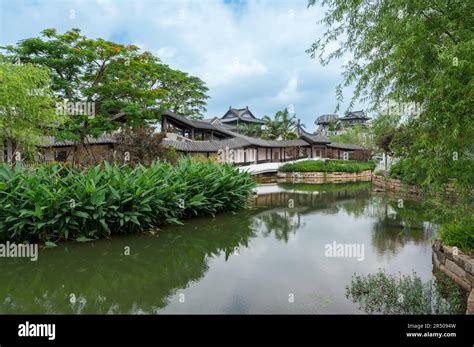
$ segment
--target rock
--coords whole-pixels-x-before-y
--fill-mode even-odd
[[[434,268],[437,269],[439,269],[440,266],[440,262],[439,262],[437,254],[434,252],[433,252],[432,256]]]
[[[461,278],[465,278],[465,273],[464,269],[460,267],[454,262],[449,259],[446,259],[445,265],[448,270],[454,273],[459,277]]]
[[[433,246],[436,251],[442,251],[443,249],[442,241],[440,239],[436,239]]]
[[[471,291],[469,297],[468,296],[467,307],[466,314],[474,314],[474,289],[472,290]]]
[[[446,257],[451,260],[454,261],[453,255],[452,252],[452,247],[443,245],[443,251]]]
[[[470,282],[471,286],[471,288],[474,288],[474,275],[473,275],[468,272],[465,273],[467,281]]]
[[[464,267],[466,271],[470,273],[470,274],[474,276],[474,259],[470,258],[464,260]]]

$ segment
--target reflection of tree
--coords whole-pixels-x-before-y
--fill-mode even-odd
[[[83,244],[73,243],[64,244],[57,248],[42,251],[37,262],[21,259],[0,259],[0,313],[155,313],[168,305],[171,297],[194,282],[198,281],[207,273],[209,261],[214,257],[224,255],[226,260],[240,247],[248,247],[249,241],[259,232],[285,242],[302,226],[304,215],[313,213],[328,214],[345,213],[357,217],[364,216],[376,219],[372,239],[373,245],[382,252],[388,251],[394,253],[409,240],[420,242],[430,236],[418,217],[420,211],[406,202],[404,210],[378,197],[370,197],[365,185],[358,189],[352,185],[350,190],[339,186],[326,190],[306,186],[304,190],[284,189],[275,193],[261,194],[255,201],[255,209],[234,215],[224,214],[213,220],[206,218],[190,220],[185,226],[166,227],[155,236],[132,236]],[[124,256],[124,247],[130,247],[130,256]],[[69,297],[73,292],[76,299],[72,304]],[[294,206],[290,208],[289,199],[293,200]]]
[[[340,208],[344,210],[347,214],[356,217],[366,216],[366,210],[370,196],[370,192],[368,190],[357,192],[357,194],[354,194],[352,199],[339,204]]]
[[[357,189],[357,184],[350,184],[332,184],[324,185],[328,190],[326,191],[320,187],[322,185],[299,184],[291,185],[285,184],[279,185],[283,190],[274,193],[260,194],[254,201],[254,206],[264,208],[284,207],[289,209],[291,200],[295,207],[302,215],[316,211],[320,213],[333,214],[337,213],[342,209],[346,210],[348,214],[353,214],[358,217],[364,210],[366,203],[370,196],[366,183],[359,183],[359,189]],[[353,204],[353,206],[345,206],[348,204]]]
[[[323,185],[307,184],[283,184],[279,185],[279,191],[273,193],[261,194],[254,200],[254,206],[265,210],[254,217],[257,223],[264,226],[263,234],[267,235],[273,234],[279,240],[288,241],[290,233],[294,233],[301,227],[301,216],[316,212],[323,214],[335,214],[339,213],[341,209],[346,211],[349,215],[359,216],[364,213],[365,207],[369,198],[369,192],[367,183],[361,183],[357,184],[351,183],[349,184],[327,184]]]
[[[429,224],[425,227],[424,220],[425,216],[416,204],[409,202],[404,202],[403,208],[398,206],[396,201],[388,201],[379,197],[372,199],[371,210],[372,216],[377,218],[373,228],[372,243],[381,255],[387,253],[394,255],[409,242],[413,242],[416,244],[424,243],[432,237],[434,230],[433,225]]]
[[[2,259],[0,266],[0,313],[108,313],[122,313],[155,312],[167,305],[169,297],[181,289],[188,287],[191,282],[201,280],[208,268],[208,259],[223,253],[228,259],[238,247],[247,247],[249,241],[255,234],[251,227],[252,219],[249,213],[243,213],[238,216],[222,216],[213,223],[207,219],[190,221],[189,225],[168,228],[156,236],[134,236],[111,241],[102,240],[87,244],[68,244],[41,252],[37,262],[21,259]],[[130,247],[130,256],[123,255],[125,246]],[[76,299],[71,304],[70,297],[72,293]]]
[[[284,210],[282,211],[272,211],[255,216],[256,220],[265,226],[263,233],[265,235],[269,235],[273,233],[275,238],[278,240],[283,240],[288,243],[290,233],[296,233],[296,230],[300,228],[301,224],[300,214],[296,211],[288,211]]]

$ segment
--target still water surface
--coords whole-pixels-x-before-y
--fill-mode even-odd
[[[231,313],[362,313],[355,304],[345,298],[345,288],[350,282],[352,274],[377,272],[380,267],[390,273],[410,274],[414,271],[424,280],[433,279],[430,240],[435,236],[434,227],[423,219],[423,212],[416,203],[404,202],[403,208],[398,208],[398,203],[371,192],[370,183],[337,185],[260,185],[253,209],[234,214],[222,214],[212,218],[199,218],[187,221],[184,226],[166,226],[155,235],[138,235],[84,243],[65,243],[56,248],[41,250],[37,263],[24,259],[0,259],[0,313]],[[364,247],[363,259],[325,256],[325,244],[358,244]],[[124,255],[127,246],[131,255]]]

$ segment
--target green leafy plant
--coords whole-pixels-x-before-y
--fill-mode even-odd
[[[443,241],[446,245],[455,246],[468,253],[474,250],[474,215],[464,216],[465,217],[458,218],[446,223],[441,226],[439,231],[439,235]]]
[[[345,172],[354,173],[361,172],[367,170],[374,170],[377,164],[373,161],[363,162],[355,161],[333,160],[326,161],[318,160],[308,160],[306,161],[302,161],[295,163],[289,163],[282,166],[279,170],[283,172]]]
[[[226,211],[236,211],[249,205],[253,187],[255,185],[249,173],[242,173],[232,166],[214,164],[210,162],[194,162],[187,157],[174,165],[166,163],[154,163],[147,167],[140,165],[134,168],[126,166],[121,167],[107,163],[82,171],[60,165],[40,166],[27,170],[17,167],[15,171],[6,166],[0,167],[0,240],[31,241],[52,241],[73,239],[82,242],[102,237],[109,237],[114,234],[132,233],[156,227],[165,223],[180,223],[183,219],[199,215],[212,215]]]

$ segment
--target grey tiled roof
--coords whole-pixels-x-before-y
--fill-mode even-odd
[[[361,111],[355,111],[346,113],[346,114],[344,117],[338,118],[343,121],[345,120],[362,119],[369,120],[370,118],[366,116],[363,110],[359,110]]]
[[[216,152],[223,146],[219,143],[222,141],[175,141],[167,139],[163,139],[162,143],[166,146],[170,146],[175,148],[179,151],[192,152]]]
[[[255,123],[259,124],[263,124],[266,122],[260,119],[247,117],[229,117],[227,118],[223,118],[219,120],[223,123],[231,122],[239,120],[243,122]]]
[[[315,143],[323,144],[327,144],[331,142],[325,135],[319,134],[311,134],[306,132],[302,130],[300,136],[302,139],[312,144],[317,144]]]
[[[65,147],[74,145],[74,141],[68,140],[58,141],[55,137],[51,136],[46,136],[41,139],[41,144],[38,145],[38,147]],[[116,143],[114,136],[110,134],[106,134],[96,138],[89,136],[86,137],[85,144],[94,144],[96,145],[101,144],[111,144]]]
[[[367,149],[363,147],[358,145],[352,144],[346,144],[340,143],[332,142],[326,146],[332,148],[348,150],[364,150]]]
[[[229,147],[231,149],[253,146],[269,148],[281,148],[297,146],[309,146],[308,142],[300,139],[281,141],[271,140],[267,140],[256,138],[234,133],[235,137],[222,140],[206,141],[174,141],[166,139],[163,140],[163,144],[175,147],[178,151],[193,152],[216,152],[221,148]]]
[[[208,121],[196,120],[188,118],[185,117],[168,111],[169,112],[164,112],[163,115],[165,115],[169,118],[173,119],[184,124],[199,130],[215,130],[214,126],[209,122]]]
[[[239,119],[239,120],[251,122],[256,123],[264,124],[263,120],[258,118],[250,111],[248,107],[243,108],[239,109],[229,107],[229,109],[224,115],[221,119],[221,121],[226,122],[235,121]],[[229,115],[229,117],[225,116]]]

